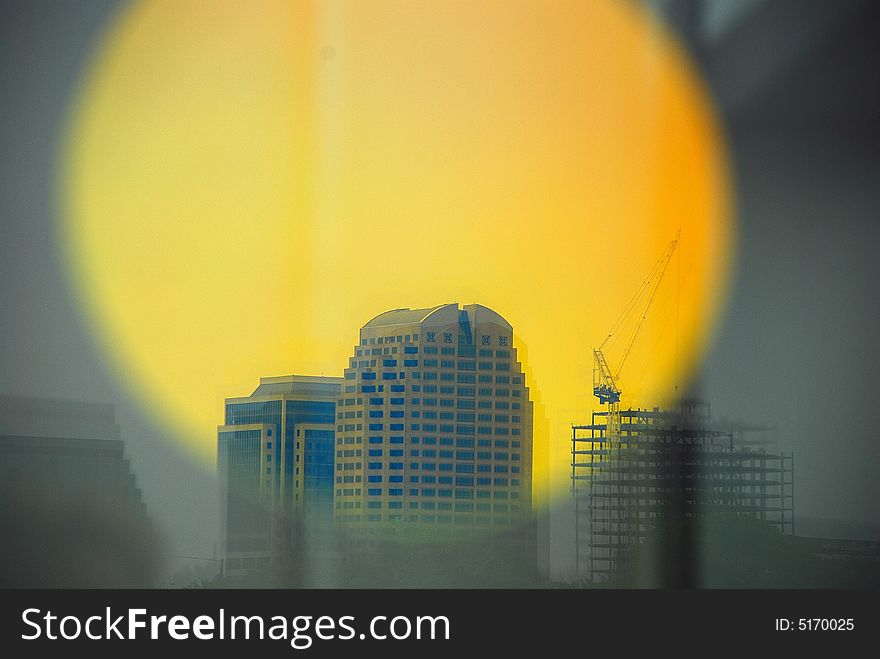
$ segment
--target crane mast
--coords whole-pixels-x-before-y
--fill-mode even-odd
[[[620,409],[621,389],[619,385],[620,374],[651,308],[660,284],[680,240],[681,229],[679,229],[674,238],[617,320],[600,346],[593,349],[594,366],[593,371],[593,393],[601,405],[609,405],[608,409],[605,435],[607,439],[620,438]],[[634,313],[639,312],[638,319],[629,335],[616,369],[610,367],[604,351],[610,339],[622,331],[624,324],[632,318]]]

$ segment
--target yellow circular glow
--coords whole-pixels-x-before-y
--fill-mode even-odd
[[[512,323],[537,405],[535,492],[549,481],[560,492],[568,483],[570,423],[590,420],[592,346],[599,343],[670,240],[682,228],[681,256],[674,260],[621,379],[625,405],[661,405],[700,359],[722,299],[732,235],[723,140],[707,95],[674,38],[634,3],[578,0],[571,2],[210,2],[154,1],[135,3],[121,15],[99,52],[72,115],[63,176],[63,237],[75,283],[105,350],[136,397],[204,461],[213,462],[224,397],[250,394],[261,375],[341,374],[365,321],[390,308],[478,302],[496,310]]]

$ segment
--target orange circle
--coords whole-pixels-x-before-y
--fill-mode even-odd
[[[215,427],[223,421],[223,397],[249,395],[261,376],[291,373],[340,375],[363,323],[384,310],[453,302],[486,304],[512,323],[538,406],[535,431],[536,493],[542,481],[561,492],[568,486],[569,423],[588,420],[591,407],[591,347],[599,342],[679,227],[683,228],[679,262],[672,266],[622,376],[625,405],[660,405],[693,368],[705,348],[727,280],[732,231],[724,141],[710,99],[680,47],[652,16],[633,4],[594,0],[563,3],[290,3],[204,3],[159,0],[137,2],[120,15],[95,59],[71,119],[63,176],[64,243],[77,288],[104,349],[137,399],[208,465],[215,461]]]

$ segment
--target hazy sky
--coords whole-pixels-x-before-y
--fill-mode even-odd
[[[875,66],[878,52],[878,5],[870,2],[825,3],[811,3],[761,2],[754,16],[711,47],[706,58],[716,95],[723,103],[733,152],[739,228],[739,255],[732,293],[704,369],[702,393],[711,400],[714,412],[777,426],[781,448],[795,453],[795,514],[804,520],[796,532],[807,534],[823,529],[806,518],[836,518],[874,527],[847,530],[877,537],[880,451],[874,406],[880,387],[880,343],[880,315],[877,301],[880,187],[880,94]]]
[[[0,389],[5,394],[44,396],[115,403],[127,450],[150,512],[169,537],[171,553],[210,556],[217,537],[217,488],[213,476],[170,443],[118,386],[92,340],[76,306],[57,255],[55,198],[56,155],[62,122],[92,46],[119,2],[4,2],[0,11],[0,100],[0,131],[4,148],[0,186],[0,300],[2,327],[0,346]]]

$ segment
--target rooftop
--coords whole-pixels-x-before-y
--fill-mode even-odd
[[[284,394],[295,395],[336,396],[340,391],[343,378],[331,376],[292,375],[265,377],[260,378],[260,384],[251,396],[260,396]]]
[[[469,323],[478,323],[492,322],[512,330],[511,325],[495,311],[482,305],[476,304],[464,305],[460,308],[457,302],[432,307],[415,309],[405,308],[399,308],[381,313],[364,325],[361,329],[372,329],[399,326],[408,326],[419,325],[429,320],[436,324],[453,323],[460,321],[466,316]]]
[[[441,308],[450,306],[457,308],[457,304],[446,304],[433,307],[416,309],[402,308],[392,310],[384,312],[375,317],[364,325],[364,329],[369,328],[390,326],[419,324],[430,315]]]

